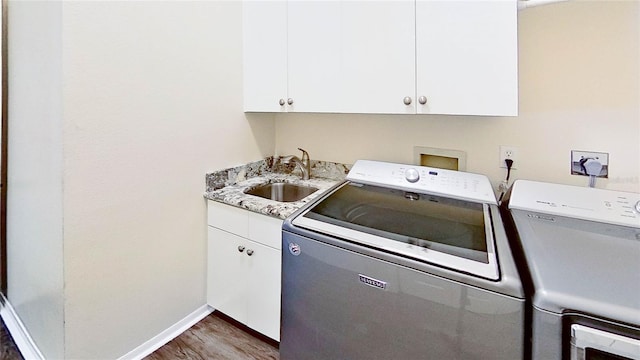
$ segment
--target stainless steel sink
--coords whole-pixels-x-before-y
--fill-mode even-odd
[[[304,198],[318,190],[317,188],[313,187],[288,183],[269,183],[245,190],[245,194],[261,197],[263,198],[281,202],[292,202],[300,200]]]

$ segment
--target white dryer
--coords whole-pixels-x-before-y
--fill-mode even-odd
[[[522,268],[530,280],[531,310],[530,314],[532,359],[640,359],[640,194],[519,180],[512,186],[508,207],[512,220],[512,245],[520,251]]]

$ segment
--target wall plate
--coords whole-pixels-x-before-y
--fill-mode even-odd
[[[513,162],[511,170],[515,170],[517,165],[519,166],[517,159],[518,152],[516,147],[510,146],[501,145],[499,148],[500,151],[499,156],[499,168],[507,168],[505,160],[508,159],[512,160]]]
[[[414,161],[416,165],[433,167],[459,171],[466,171],[466,153],[460,150],[444,149],[420,146],[414,146]]]
[[[599,175],[596,177],[604,178],[608,178],[608,170],[609,154],[607,153],[588,151],[583,151],[571,150],[571,174],[576,175],[589,176],[585,171],[580,162],[586,159],[592,159],[598,161],[602,164],[602,168]]]

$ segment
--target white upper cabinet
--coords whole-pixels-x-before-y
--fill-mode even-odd
[[[244,61],[245,111],[268,112],[314,112],[406,114],[517,115],[518,100],[517,59],[517,5],[515,0],[387,0],[341,0],[309,1],[292,0],[288,1],[244,1]]]
[[[341,93],[340,112],[353,113],[415,113],[415,107],[403,105],[403,97],[413,97],[415,93],[415,21],[413,0],[397,0],[393,1],[342,1],[341,70],[342,76],[337,93]]]
[[[431,1],[417,0],[416,5],[416,45],[417,99],[427,100],[425,106],[418,102],[417,113],[432,114],[489,115],[515,116],[518,112],[518,64],[517,33],[517,5],[515,1],[496,0],[486,1]]]
[[[243,74],[244,110],[248,112],[277,112],[286,111],[287,91],[287,1],[244,1],[243,6]]]
[[[328,1],[288,1],[288,96],[291,100],[287,111],[306,112],[335,112],[340,97],[336,92],[341,81],[340,50],[341,29],[340,16],[340,1]]]
[[[244,111],[252,112],[335,112],[340,95],[335,92],[340,82],[340,51],[341,27],[340,18],[340,1],[243,1]]]

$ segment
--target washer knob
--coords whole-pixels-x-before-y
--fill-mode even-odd
[[[640,214],[640,201],[637,201],[635,205],[635,211]]]
[[[405,171],[405,178],[408,182],[413,183],[417,182],[420,178],[419,172],[415,169],[414,168],[410,168]]]

